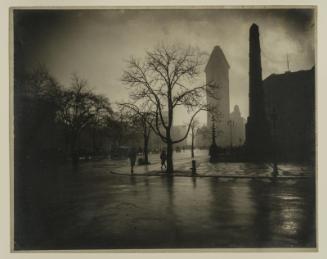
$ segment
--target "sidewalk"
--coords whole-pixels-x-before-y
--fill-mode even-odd
[[[197,168],[195,177],[209,177],[232,178],[272,178],[272,166],[269,164],[241,163],[230,163],[222,162],[213,164],[209,162],[207,157],[203,156],[196,157],[196,166]],[[307,166],[292,164],[279,164],[278,167],[279,173],[278,178],[309,178],[314,176],[314,169]],[[167,174],[165,170],[161,170],[160,163],[157,162],[149,165],[136,165],[134,168],[134,176],[162,176]],[[191,170],[191,157],[181,157],[175,160],[174,165],[174,176],[189,177],[193,176]],[[124,166],[111,170],[111,173],[122,175],[131,175],[131,171],[130,166]]]

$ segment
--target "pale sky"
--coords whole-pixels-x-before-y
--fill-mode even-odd
[[[176,43],[197,47],[203,52],[209,55],[215,45],[220,45],[230,65],[230,102],[232,111],[235,104],[239,105],[242,115],[246,118],[248,114],[248,76],[249,28],[254,21],[259,26],[262,55],[263,79],[273,73],[284,73],[287,69],[286,54],[289,58],[291,71],[310,69],[315,63],[314,39],[315,35],[314,12],[309,9],[275,10],[261,9],[254,10],[246,9],[215,9],[207,10],[203,9],[137,10],[117,10],[76,10],[38,11],[24,10],[15,12],[15,35],[23,44],[22,55],[17,58],[28,71],[38,63],[45,64],[51,73],[62,85],[69,86],[71,74],[76,73],[81,77],[87,79],[91,87],[98,93],[106,95],[112,103],[128,99],[128,91],[120,80],[123,71],[126,66],[125,60],[132,56],[140,58],[144,57],[145,51],[151,49],[159,43]],[[187,116],[185,110],[179,110],[175,116],[175,124],[184,124]],[[202,123],[206,123],[206,116],[203,112],[199,118]],[[205,76],[204,71],[201,78],[205,83]]]

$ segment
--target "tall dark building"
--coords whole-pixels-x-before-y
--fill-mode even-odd
[[[259,35],[259,28],[255,23],[250,27],[249,48],[249,115],[246,126],[246,149],[250,159],[253,160],[261,160],[266,159],[269,154],[270,146],[270,139],[269,126],[265,111],[264,96],[262,81],[261,55]]]
[[[276,115],[275,128],[272,138],[276,151],[278,161],[291,161],[314,162],[315,156],[315,68],[312,69],[292,72],[286,72],[282,74],[272,74],[263,80],[263,85],[265,97],[265,102],[266,112],[271,126],[272,124],[272,119],[269,115],[275,111]]]

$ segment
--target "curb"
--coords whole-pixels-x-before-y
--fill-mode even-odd
[[[271,176],[237,176],[217,175],[201,175],[197,174],[193,175],[192,174],[191,172],[184,172],[189,174],[188,175],[184,175],[176,174],[169,175],[166,173],[158,172],[154,171],[150,173],[144,174],[135,174],[131,175],[130,173],[122,173],[111,171],[110,172],[110,173],[115,175],[139,177],[153,176],[157,176],[178,177],[188,177],[192,178],[196,177],[201,178],[210,178],[241,179],[261,179],[282,180],[303,179],[314,179],[314,177],[312,176],[279,176],[275,177]]]

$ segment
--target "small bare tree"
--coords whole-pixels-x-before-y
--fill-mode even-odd
[[[128,111],[130,119],[133,123],[133,124],[137,126],[141,129],[143,138],[143,148],[144,162],[145,164],[149,164],[148,153],[149,140],[151,132],[151,126],[153,126],[154,119],[153,109],[153,105],[148,103],[144,103],[138,106],[130,103],[120,103],[119,105],[124,109]]]
[[[191,155],[193,160],[194,158],[194,146],[195,138],[197,131],[199,127],[199,121],[196,119],[194,119],[191,124]]]
[[[169,46],[161,45],[151,51],[146,51],[146,56],[144,60],[138,60],[132,57],[128,62],[128,68],[123,72],[122,81],[131,88],[130,96],[136,105],[141,102],[144,103],[151,103],[154,107],[153,113],[154,119],[154,123],[150,125],[155,134],[159,136],[163,142],[167,144],[167,172],[172,174],[174,170],[173,163],[173,145],[182,141],[187,138],[193,120],[200,111],[207,109],[203,98],[205,93],[206,85],[202,85],[194,87],[196,80],[202,71],[202,67],[201,56],[196,49],[189,47],[183,48],[175,45]],[[172,139],[172,131],[174,116],[174,112],[178,106],[184,106],[191,115],[186,131],[184,136],[178,139]]]

